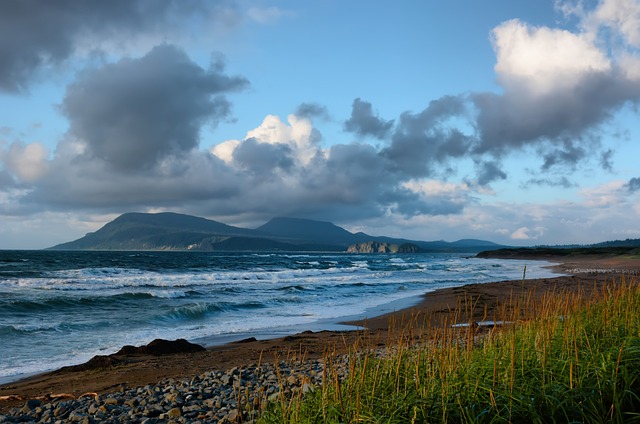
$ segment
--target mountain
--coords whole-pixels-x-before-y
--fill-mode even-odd
[[[225,239],[234,236],[247,236],[255,234],[252,230],[231,226],[215,221],[193,216],[167,212],[154,214],[140,213],[127,213],[106,224],[100,229],[94,233],[89,233],[80,239],[70,242],[57,245],[51,248],[58,250],[187,250],[196,248],[203,240]]]
[[[277,217],[272,219],[265,224],[255,229],[266,235],[286,240],[313,240],[319,243],[347,245],[371,239],[373,238],[363,233],[354,234],[330,222],[317,221],[306,219]]]
[[[56,250],[183,250],[206,251],[328,251],[345,252],[349,246],[372,242],[399,245],[411,244],[417,246],[421,251],[474,252],[505,247],[490,242],[478,240],[463,240],[451,243],[442,241],[430,242],[371,236],[364,233],[352,233],[329,222],[295,218],[275,218],[255,229],[249,229],[231,226],[220,222],[188,215],[166,212],[153,214],[145,213],[127,213],[106,224],[96,232],[90,233],[77,240],[57,245],[50,248]]]

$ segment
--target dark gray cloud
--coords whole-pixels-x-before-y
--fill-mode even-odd
[[[361,136],[371,136],[380,139],[384,139],[389,133],[393,126],[393,120],[386,121],[375,115],[371,103],[364,101],[357,97],[353,102],[351,116],[344,124],[344,130],[355,133]]]
[[[311,119],[315,118],[319,118],[323,120],[329,120],[330,116],[327,107],[316,103],[310,103],[307,102],[299,104],[294,113],[297,116]]]
[[[525,189],[533,185],[538,186],[545,186],[556,187],[569,188],[578,186],[576,183],[571,181],[565,176],[558,176],[560,177],[555,177],[533,178],[528,180],[521,184],[521,188]]]
[[[16,183],[14,179],[10,173],[6,170],[4,169],[0,169],[0,190],[7,190],[7,189],[16,187]]]
[[[87,70],[79,76],[78,80],[69,86],[61,108],[70,121],[69,134],[86,144],[86,155],[102,160],[116,170],[129,172],[152,167],[167,156],[183,154],[198,146],[200,127],[206,123],[216,123],[229,114],[230,104],[224,96],[225,93],[245,87],[248,83],[244,78],[226,76],[220,64],[215,64],[207,70],[192,62],[182,50],[169,44],[156,47],[140,59],[124,59],[97,69]]]
[[[615,152],[611,149],[607,149],[601,153],[600,160],[600,164],[601,168],[609,172],[613,172],[613,165],[612,158]]]
[[[416,114],[408,111],[401,114],[393,132],[390,145],[381,152],[398,171],[414,177],[431,176],[446,169],[445,165],[453,159],[468,157],[483,165],[478,168],[477,180],[482,184],[505,178],[506,174],[500,170],[500,162],[511,153],[534,147],[541,162],[540,171],[543,175],[553,169],[575,170],[580,164],[592,159],[605,170],[612,171],[612,150],[601,148],[602,126],[609,122],[617,111],[626,105],[640,103],[640,81],[628,79],[615,69],[610,72],[604,72],[581,75],[579,84],[560,86],[555,90],[539,92],[510,81],[505,81],[503,94],[487,93],[472,93],[467,96],[448,96],[432,101],[426,109]]]
[[[240,194],[246,190],[240,177],[218,158],[205,152],[194,150],[181,157],[172,157],[161,167],[157,167],[133,176],[125,173],[115,172],[104,163],[96,160],[82,160],[68,149],[64,142],[56,158],[50,162],[50,171],[23,200],[25,207],[40,211],[45,204],[48,210],[83,210],[109,212],[120,212],[162,207],[171,208],[188,208],[213,199],[233,201]]]
[[[230,9],[228,1],[207,2],[202,0],[112,0],[108,1],[94,0],[58,0],[52,1],[30,0],[0,1],[0,86],[0,90],[13,93],[25,91],[36,74],[44,69],[58,66],[70,57],[81,44],[83,48],[95,48],[105,39],[125,45],[139,35],[144,36],[155,35],[166,36],[188,20],[191,26],[197,26],[198,21],[211,19],[222,9]]]
[[[286,215],[338,221],[337,222],[381,216],[384,212],[386,205],[380,194],[393,189],[397,181],[385,174],[383,162],[376,149],[366,144],[333,145],[326,154],[318,152],[309,163],[288,169],[275,180],[267,175],[263,178],[254,178],[248,190],[245,194],[248,202],[255,206],[254,210],[263,213],[262,218],[272,215]]]
[[[428,107],[418,114],[407,112],[402,113],[393,134],[390,146],[382,150],[381,154],[389,161],[389,166],[394,170],[412,177],[426,177],[434,174],[439,167],[450,159],[463,156],[469,152],[473,140],[471,136],[466,135],[452,124],[448,122],[451,118],[464,117],[466,112],[464,97],[448,96],[431,102]]]
[[[292,150],[289,145],[280,143],[271,144],[267,143],[260,143],[251,138],[243,141],[234,151],[233,157],[236,162],[246,171],[261,178],[272,178],[274,172],[280,170],[286,172],[291,170],[295,163]]]
[[[580,139],[571,139],[565,138],[555,143],[553,148],[542,153],[543,163],[541,169],[544,173],[555,166],[563,165],[574,169],[578,162],[579,162],[589,155],[584,146],[579,145]]]
[[[479,185],[483,186],[487,185],[494,181],[499,180],[503,180],[507,178],[507,174],[500,168],[500,163],[493,161],[484,161],[477,164],[477,180]]]
[[[117,172],[105,161],[79,153],[74,141],[68,138],[59,147],[55,157],[50,161],[47,176],[31,185],[32,190],[19,201],[24,212],[41,210],[44,204],[48,210],[76,210],[108,212],[114,213],[152,208],[165,208],[237,221],[241,217],[255,221],[265,220],[277,215],[286,215],[345,222],[380,217],[391,210],[406,216],[422,213],[434,214],[451,213],[464,207],[459,197],[448,199],[445,193],[429,198],[403,188],[403,177],[388,170],[386,159],[379,154],[379,150],[367,144],[337,144],[324,151],[318,150],[308,162],[299,162],[293,145],[282,143],[264,143],[252,138],[242,141],[234,152],[231,163],[227,163],[206,151],[192,149],[181,155],[168,155],[160,166],[151,167],[135,174]]]
[[[639,190],[640,190],[640,177],[633,177],[635,178],[631,178],[627,184],[627,187],[630,192],[635,192]]]
[[[449,193],[433,194],[425,198],[418,196],[413,192],[409,190],[398,189],[387,194],[384,199],[386,203],[393,205],[392,210],[406,217],[411,217],[421,215],[428,215],[432,216],[441,215],[448,215],[461,213],[469,200],[466,196],[457,196]]]
[[[573,146],[569,149],[551,150],[545,159],[546,166],[552,163],[563,162],[574,162],[584,157],[580,150],[593,141],[594,132],[604,123],[608,122],[616,111],[629,102],[638,102],[640,98],[640,84],[636,81],[632,81],[615,72],[609,73],[595,73],[582,77],[580,84],[562,90],[558,89],[547,93],[539,93],[524,89],[519,90],[517,84],[508,84],[503,94],[485,93],[476,93],[471,95],[471,99],[478,112],[476,123],[480,141],[475,147],[475,153],[501,156],[515,150],[531,145],[539,146],[549,141],[559,141],[572,140]]]

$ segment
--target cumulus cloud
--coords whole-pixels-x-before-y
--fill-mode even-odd
[[[252,138],[250,138],[237,145],[233,152],[233,160],[246,171],[252,174],[261,176],[261,178],[270,177],[272,173],[280,170],[287,173],[294,165],[293,153],[291,148],[288,144],[280,143],[262,143]]]
[[[374,113],[371,103],[364,101],[357,97],[353,102],[351,116],[344,124],[344,130],[355,133],[361,136],[371,136],[380,139],[384,139],[387,135],[393,126],[393,120],[386,121],[382,119]]]
[[[226,76],[220,63],[206,70],[191,61],[183,51],[171,45],[160,45],[139,59],[123,59],[116,63],[85,71],[68,89],[60,108],[70,121],[69,134],[86,145],[86,155],[103,161],[116,170],[129,172],[152,167],[169,156],[183,154],[198,146],[200,128],[206,123],[216,124],[230,113],[230,104],[223,94],[244,88],[248,84],[244,78]]]
[[[622,62],[615,60],[602,45],[603,40],[594,38],[586,33],[573,33],[565,30],[531,26],[518,20],[514,20],[503,23],[493,30],[492,39],[497,58],[495,68],[498,81],[505,91],[501,94],[489,93],[474,93],[471,97],[477,111],[477,125],[480,143],[474,148],[477,153],[489,153],[497,157],[532,144],[546,149],[543,170],[558,164],[574,163],[587,156],[587,150],[594,151],[594,135],[600,125],[607,122],[617,110],[629,102],[637,102],[640,98],[640,80],[629,78]],[[558,142],[564,146],[556,149]]]
[[[319,131],[314,128],[310,120],[305,117],[300,117],[291,113],[287,118],[287,122],[283,122],[277,115],[267,115],[259,126],[252,130],[248,131],[244,140],[257,149],[262,149],[261,144],[269,144],[281,146],[287,146],[287,148],[280,147],[280,151],[293,158],[295,162],[303,165],[309,163],[318,151],[318,147],[322,137]],[[227,140],[215,146],[211,151],[229,164],[233,161],[232,157],[236,149],[241,147],[246,154],[252,148],[247,146],[240,146],[245,142],[238,140]]]
[[[11,193],[13,204],[19,205],[23,214],[39,210],[44,206],[51,211],[79,210],[109,212],[128,210],[169,209],[234,220],[243,219],[260,222],[278,215],[299,216],[340,222],[381,217],[391,212],[407,217],[419,214],[443,214],[454,213],[464,207],[465,197],[445,189],[438,190],[433,186],[404,186],[405,176],[390,170],[387,161],[377,148],[365,143],[335,144],[325,150],[317,142],[319,135],[309,120],[291,114],[285,123],[276,116],[270,115],[242,140],[229,140],[210,150],[202,150],[189,145],[177,154],[170,148],[165,149],[167,153],[134,172],[115,168],[129,163],[118,154],[105,157],[95,155],[95,147],[76,136],[70,136],[61,141],[52,159],[43,158],[43,173],[39,179],[28,182],[29,175],[14,173],[25,188]],[[21,157],[30,150],[37,151],[37,146],[20,145]],[[9,150],[5,148],[2,159],[6,165]],[[138,114],[140,110],[132,109],[129,113]],[[168,145],[160,144],[160,151]]]
[[[160,40],[170,34],[177,32],[179,26],[188,22],[191,27],[198,26],[198,22],[205,21],[207,25],[221,26],[226,22],[231,22],[233,8],[229,1],[211,2],[200,0],[169,0],[158,2],[151,0],[116,0],[105,2],[98,0],[77,1],[73,0],[61,0],[53,2],[34,0],[0,2],[0,57],[0,90],[14,93],[26,91],[35,76],[44,69],[54,68],[63,63],[81,49],[90,50],[102,47],[106,40],[119,45],[122,49],[143,38]],[[215,19],[219,15],[225,19]]]
[[[562,29],[533,26],[519,20],[506,21],[492,30],[491,39],[496,56],[495,73],[502,92],[472,92],[462,96],[445,96],[432,102],[420,113],[403,112],[391,133],[391,144],[381,152],[394,169],[412,177],[430,177],[449,170],[454,159],[471,158],[476,164],[476,180],[483,185],[509,177],[502,169],[502,160],[515,152],[534,153],[540,164],[539,172],[546,175],[553,170],[573,171],[588,160],[611,172],[613,151],[602,147],[603,128],[622,107],[640,102],[640,58],[635,47],[636,37],[636,20],[640,13],[640,3],[624,0],[604,0],[595,11],[580,14],[582,30],[573,32]],[[606,36],[612,34],[620,36],[624,42],[617,43]],[[371,117],[371,105],[366,103],[365,115]]]
[[[381,154],[388,159],[390,167],[394,170],[413,178],[432,176],[440,166],[453,158],[458,158],[468,154],[473,141],[473,137],[464,133],[449,121],[453,118],[464,118],[466,113],[465,99],[460,96],[447,96],[431,102],[422,112],[415,114],[408,112],[402,113],[391,138],[390,146],[382,150]]]

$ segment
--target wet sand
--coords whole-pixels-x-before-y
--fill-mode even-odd
[[[181,353],[158,356],[145,354],[121,355],[114,361],[95,368],[69,367],[0,386],[0,413],[11,407],[23,404],[25,399],[63,393],[77,397],[85,393],[105,393],[157,383],[167,379],[189,379],[210,370],[224,370],[277,360],[309,359],[347,352],[364,339],[373,346],[382,346],[386,343],[393,343],[394,337],[409,335],[417,341],[428,338],[433,332],[446,325],[475,322],[500,318],[495,314],[512,300],[525,293],[535,298],[551,291],[582,291],[587,293],[606,282],[618,281],[622,278],[637,279],[640,274],[640,259],[625,257],[601,257],[559,258],[545,257],[540,259],[553,262],[566,261],[554,266],[555,271],[571,275],[550,278],[507,281],[483,284],[475,284],[439,290],[423,295],[418,304],[410,308],[379,316],[346,324],[364,326],[366,330],[306,332],[271,340],[246,340],[208,348],[204,352]],[[462,308],[467,312],[463,314],[452,312],[465,303],[473,307]]]

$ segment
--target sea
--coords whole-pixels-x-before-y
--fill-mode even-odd
[[[114,353],[125,345],[144,345],[157,338],[172,340],[182,338],[208,347],[250,337],[271,338],[304,331],[352,329],[339,323],[346,320],[372,317],[416,304],[421,295],[440,288],[513,279],[556,277],[543,261],[506,260],[473,258],[473,254],[412,254],[268,253],[44,251],[0,251],[0,383],[5,383],[38,373],[85,362],[94,356]]]

